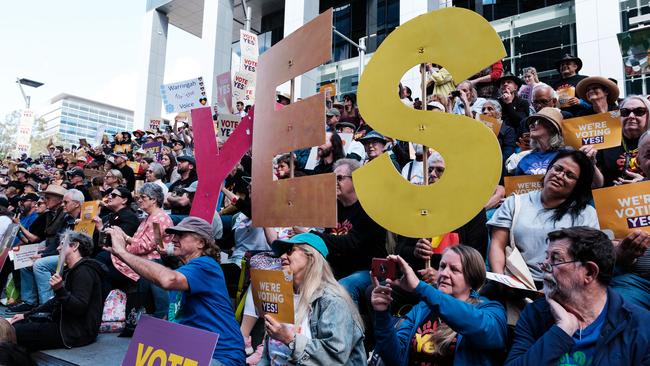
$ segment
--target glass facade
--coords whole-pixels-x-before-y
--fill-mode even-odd
[[[634,31],[635,30],[650,24],[650,0],[620,0],[621,18],[621,22],[622,32]],[[625,76],[625,90],[627,95],[634,94],[648,94],[650,91],[650,75],[642,75],[638,76]]]
[[[480,14],[489,21],[497,20],[544,8],[550,6],[565,3],[570,3],[570,0],[477,0],[452,0],[450,5],[457,7],[465,8],[475,11]]]
[[[61,105],[58,132],[59,142],[65,145],[79,144],[79,138],[84,138],[91,142],[95,140],[98,129],[103,126],[106,134],[112,135],[118,132],[133,130],[133,114],[119,109],[108,108],[100,104],[93,104],[83,100],[73,99],[63,99]]]

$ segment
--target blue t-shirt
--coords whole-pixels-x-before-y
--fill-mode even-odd
[[[534,151],[530,153],[522,158],[517,166],[515,175],[530,175],[545,174],[548,168],[550,163],[555,157],[559,152],[555,150],[553,151],[542,152],[540,151]]]
[[[170,291],[169,320],[181,324],[213,332],[219,335],[213,358],[226,365],[241,365],[245,363],[244,342],[230,301],[221,267],[212,257],[202,256],[192,260],[176,270],[186,277],[189,287],[188,291]]]
[[[582,330],[580,330],[573,335],[574,344],[570,352],[566,354],[560,359],[559,366],[588,366],[592,365],[598,339],[600,335],[602,327],[605,322],[607,311],[607,302],[600,314],[593,323]]]
[[[28,230],[36,219],[37,219],[39,215],[37,212],[33,212],[33,213],[20,219],[20,224],[25,228]],[[13,246],[20,244],[21,240],[19,239],[24,235],[19,231],[14,241]]]

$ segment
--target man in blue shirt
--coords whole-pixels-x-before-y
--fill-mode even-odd
[[[545,297],[534,302],[524,308],[515,330],[515,340],[505,365],[565,365],[569,366],[624,365],[650,365],[650,313],[625,301],[621,296],[607,287],[613,275],[615,257],[614,248],[608,237],[599,230],[585,227],[573,227],[548,233],[549,244],[545,261],[539,264],[544,273],[544,285]]]
[[[244,342],[228,294],[222,270],[217,260],[220,252],[214,241],[211,224],[201,218],[190,216],[185,218],[177,225],[166,229],[166,233],[173,234],[173,255],[179,257],[184,265],[175,271],[142,257],[130,253],[126,250],[125,235],[117,226],[111,234],[112,246],[105,249],[117,256],[140,275],[170,292],[169,320],[181,324],[217,333],[219,337],[213,356],[213,365],[241,365],[245,364]]]

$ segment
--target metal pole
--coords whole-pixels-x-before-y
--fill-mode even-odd
[[[290,178],[294,178],[295,164],[295,158],[293,152],[290,152]],[[295,85],[295,78],[290,79],[290,103],[292,103],[294,99]]]
[[[26,95],[22,86],[22,83],[20,82],[20,78],[17,78],[17,79],[16,83],[18,84],[23,97],[26,104],[26,109],[29,109],[30,107],[30,97]]]
[[[245,30],[250,32],[251,28],[251,7],[247,5],[246,0],[241,0],[242,8],[245,14]]]
[[[358,77],[360,78],[363,71],[365,67],[365,62],[366,46],[365,41],[367,37],[363,37],[359,39],[359,68]]]

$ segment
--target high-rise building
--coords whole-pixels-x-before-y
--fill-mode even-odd
[[[63,93],[56,96],[50,100],[50,105],[41,110],[40,117],[44,119],[45,125],[42,137],[47,138],[56,136],[59,143],[68,146],[74,144],[79,146],[79,139],[84,138],[90,143],[94,144],[98,132],[103,130],[105,134],[112,135],[118,132],[133,130],[133,111],[104,103],[68,94]]]

